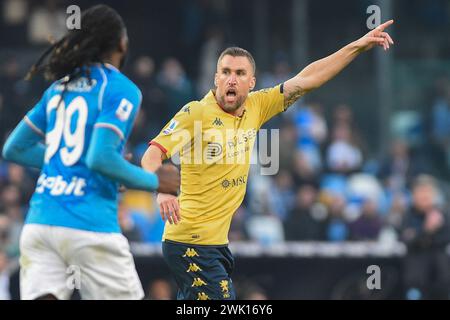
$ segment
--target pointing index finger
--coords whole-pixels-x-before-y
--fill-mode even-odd
[[[394,23],[394,20],[390,20],[386,22],[377,27],[378,30],[383,31],[388,27]]]

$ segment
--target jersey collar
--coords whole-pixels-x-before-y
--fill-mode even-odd
[[[96,66],[100,68],[105,67],[112,70],[120,73],[120,70],[116,68],[116,67],[109,63],[93,63],[94,66]]]

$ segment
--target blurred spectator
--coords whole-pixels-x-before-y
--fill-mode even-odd
[[[334,173],[349,174],[357,171],[362,167],[363,161],[363,156],[362,151],[353,141],[351,128],[349,126],[341,124],[334,128],[332,141],[326,152],[327,165],[329,170]]]
[[[262,89],[265,88],[269,88],[280,84],[293,77],[294,75],[288,61],[287,61],[286,57],[277,57],[276,61],[272,64],[272,70],[269,72],[264,72],[261,76],[260,84],[257,86]]]
[[[156,279],[149,284],[148,289],[147,296],[147,300],[171,300],[174,298],[173,295],[173,291],[172,287],[168,281],[164,279]]]
[[[450,242],[450,234],[448,213],[444,212],[438,201],[440,192],[437,182],[430,176],[419,176],[415,182],[413,189],[413,206],[406,215],[402,229],[401,238],[406,244],[408,249],[408,253],[404,262],[404,277],[407,299],[449,299],[450,267],[448,257],[446,253],[446,247]]]
[[[206,94],[210,90],[214,88],[214,79],[212,75],[216,74],[217,65],[217,61],[221,52],[224,47],[224,36],[223,32],[220,28],[216,27],[208,28],[206,39],[201,49],[199,61],[200,65],[199,75],[197,83],[197,92],[201,95]]]
[[[118,209],[118,219],[121,230],[123,235],[131,242],[141,242],[142,240],[142,235],[140,231],[130,216],[130,212],[128,208],[122,203],[120,203]]]
[[[23,23],[26,19],[28,11],[28,2],[25,0],[4,0],[3,3],[3,18],[7,25],[15,25]]]
[[[256,283],[246,282],[247,283],[242,283],[241,286],[242,287],[240,300],[268,300],[268,297],[265,291],[258,285]]]
[[[377,210],[381,216],[387,213],[387,208],[385,192],[384,192],[382,184],[372,175],[364,173],[356,173],[348,177],[346,181],[346,196],[348,204],[346,208],[345,217],[348,221],[352,221],[356,219],[360,216],[365,201],[370,201],[377,205]]]
[[[284,232],[283,225],[279,218],[273,215],[264,215],[258,214],[250,217],[246,224],[247,228],[247,232],[249,236],[250,240],[256,241],[263,245],[271,245],[283,242],[284,240]]]
[[[10,283],[10,274],[8,270],[8,258],[6,254],[0,249],[0,300],[9,300],[11,299],[10,294],[10,287],[9,289]]]
[[[158,84],[162,89],[167,100],[167,106],[168,108],[165,112],[171,116],[178,112],[187,102],[195,100],[195,96],[193,86],[190,80],[185,73],[184,69],[180,62],[174,58],[169,58],[164,61],[161,71],[158,76]]]
[[[9,243],[10,231],[10,219],[6,214],[2,213],[0,215],[0,249],[5,250],[7,250],[7,247]]]
[[[349,229],[350,233],[349,238],[351,240],[358,241],[377,240],[379,235],[382,228],[382,221],[379,214],[377,209],[377,205],[375,201],[366,200],[363,205],[361,215],[354,221],[349,225]]]
[[[326,229],[326,236],[328,241],[335,242],[339,242],[348,240],[349,234],[348,226],[343,214],[346,204],[345,198],[340,195],[334,194],[322,195],[322,197],[326,198],[321,200],[328,204],[329,213],[329,217]]]
[[[436,81],[436,95],[435,99],[431,108],[432,112],[431,127],[432,125],[432,135],[436,142],[447,150],[449,144],[450,130],[450,79],[446,77],[442,77]]]
[[[297,135],[295,126],[289,121],[285,121],[280,129],[279,142],[279,156],[280,170],[285,170],[289,172],[293,172],[294,168],[294,156],[296,148],[296,143]]]
[[[0,5],[0,9],[2,16],[0,22],[0,24],[3,19],[4,24],[0,31],[0,37],[2,40],[2,46],[7,47],[11,45],[20,45],[26,42],[27,28],[26,23],[29,16],[29,11],[30,1],[24,0],[4,0]]]
[[[1,190],[0,197],[1,203],[0,203],[4,210],[5,208],[12,207],[21,206],[21,195],[20,188],[14,184],[10,184]]]
[[[352,127],[353,125],[353,113],[351,109],[348,105],[344,104],[340,104],[334,109],[333,118],[333,124],[336,126],[344,125],[342,126]]]
[[[297,108],[293,113],[292,117],[297,129],[298,139],[297,146],[299,149],[312,148],[316,148],[318,152],[322,143],[325,141],[328,131],[326,122],[322,114],[322,106],[317,103],[310,103],[310,104]]]
[[[135,144],[138,141],[146,141],[157,134],[161,128],[167,121],[171,115],[167,114],[166,97],[162,89],[158,84],[156,79],[155,70],[156,69],[154,60],[149,56],[139,56],[134,62],[132,70],[132,78],[140,89],[142,93],[143,97],[141,110],[144,111],[137,118],[144,126],[141,125],[138,129],[134,128],[134,132],[130,137]],[[143,137],[142,133],[148,136]]]
[[[435,86],[435,94],[432,99],[433,99],[431,109],[429,112],[429,116],[430,136],[435,148],[434,148],[429,156],[432,157],[436,164],[440,167],[440,171],[447,170],[450,166],[450,80],[448,76],[438,77]]]
[[[327,134],[327,126],[323,117],[320,104],[313,103],[308,105],[302,106],[291,112],[291,116],[296,127],[297,135],[297,143],[296,147],[297,151],[296,161],[297,165],[297,173],[299,178],[305,178],[305,173],[309,171],[313,175],[319,174],[322,170],[323,166],[321,152],[321,144],[325,141]],[[307,182],[311,182],[307,178]]]
[[[2,143],[5,136],[5,134],[9,132],[19,121],[23,115],[24,108],[26,107],[25,94],[20,86],[24,84],[20,77],[19,62],[16,57],[11,56],[6,59],[5,63],[1,65],[0,73],[1,95],[2,115],[0,118],[0,136]]]
[[[340,104],[334,109],[333,118],[333,127],[337,127],[341,126],[348,127],[352,134],[352,140],[354,144],[359,146],[362,150],[364,148],[364,144],[359,127],[356,125],[354,117],[353,112],[349,105],[345,104]]]
[[[56,41],[62,38],[66,31],[66,19],[67,17],[65,12],[59,5],[57,0],[46,0],[44,5],[37,6],[31,10],[28,27],[28,36],[31,43],[36,44],[48,44],[50,36]]]
[[[155,196],[148,192],[135,190],[128,190],[124,195],[122,201],[123,205],[127,208],[128,214],[134,226],[139,232],[141,239],[140,241],[148,243],[160,243],[162,236],[165,222],[162,219],[160,215],[159,210],[156,206]]]
[[[400,191],[406,189],[410,185],[412,178],[424,171],[423,166],[416,160],[411,157],[409,148],[406,142],[401,140],[397,140],[392,142],[389,156],[381,164],[378,176],[382,179],[386,187],[393,191]]]
[[[149,126],[149,122],[147,119],[147,112],[144,108],[140,108],[135,120],[134,126],[132,130],[132,133],[130,137],[129,144],[128,148],[132,148],[140,145],[144,141],[151,139],[154,135],[156,128],[155,126]],[[148,142],[144,144],[148,145]],[[141,158],[138,158],[137,161]]]
[[[276,57],[275,61],[272,66],[272,70],[267,72],[263,72],[261,76],[257,77],[257,88],[260,89],[270,88],[285,82],[288,79],[292,78],[294,75],[292,71],[286,56],[282,55],[283,56]],[[297,101],[294,105],[290,106],[290,107],[283,116],[271,118],[264,126],[264,128],[271,129],[280,128],[284,119],[288,118],[292,118],[291,114],[301,103]]]
[[[248,238],[246,234],[245,223],[246,223],[245,219],[248,217],[249,213],[245,205],[243,203],[238,209],[235,213],[232,220],[228,238],[230,242],[237,241],[244,241]]]
[[[8,123],[11,121],[4,116],[0,118],[0,141],[2,141],[6,140],[6,134],[8,126]],[[2,94],[0,91],[0,113],[2,114],[6,114],[6,111],[4,107],[4,99]]]
[[[246,222],[246,230],[250,240],[256,241],[263,245],[270,245],[282,242],[284,241],[284,230],[282,222],[280,218],[276,214],[272,212],[267,200],[269,195],[266,193],[261,204],[260,210],[255,212]]]
[[[9,235],[7,244],[6,249],[8,254],[12,257],[18,257],[20,252],[19,253],[20,241],[20,237],[23,226],[24,217],[22,208],[18,206],[11,206],[6,209],[6,214],[9,219],[8,233]]]
[[[402,225],[403,225],[406,213],[409,207],[407,196],[405,193],[397,192],[392,195],[392,197],[388,215],[386,218],[386,222],[387,226],[392,227],[397,233],[399,236],[401,229]]]
[[[314,160],[310,158],[308,153],[301,150],[297,150],[294,154],[293,161],[293,168],[294,178],[296,186],[300,186],[304,184],[308,184],[317,185],[320,178],[321,171],[319,167],[314,166]]]
[[[274,178],[272,182],[271,191],[268,199],[271,212],[273,212],[284,222],[288,216],[289,211],[293,208],[295,199],[294,188],[293,180],[291,174],[287,171],[281,170]]]
[[[26,170],[23,167],[13,163],[9,163],[7,167],[7,179],[8,183],[15,186],[19,189],[20,193],[21,205],[27,205],[29,200],[33,193],[35,188],[35,183],[31,177],[31,174],[27,174]]]
[[[314,186],[304,185],[297,191],[296,206],[290,213],[285,223],[286,240],[291,241],[323,241],[326,237],[325,233],[326,229],[327,210],[325,206],[317,202],[317,191]]]

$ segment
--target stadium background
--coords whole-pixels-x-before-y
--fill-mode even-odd
[[[237,263],[234,277],[239,298],[304,299],[398,299],[419,297],[417,292],[409,290],[403,280],[406,248],[402,241],[402,222],[409,213],[412,201],[410,186],[417,174],[427,173],[438,179],[441,191],[440,204],[447,220],[450,155],[450,0],[347,1],[269,0],[220,0],[120,1],[103,1],[118,10],[127,24],[131,49],[125,73],[142,88],[144,101],[128,147],[138,164],[148,140],[188,101],[201,98],[211,87],[217,56],[227,45],[238,45],[250,50],[256,58],[258,88],[275,85],[295,74],[310,62],[329,54],[367,32],[367,7],[373,4],[380,5],[383,21],[394,17],[396,24],[389,31],[397,44],[386,55],[380,48],[361,56],[338,77],[267,124],[266,128],[280,128],[280,172],[275,176],[261,176],[257,167],[253,166],[244,203],[235,216],[230,236]],[[0,8],[0,148],[11,130],[39,98],[47,84],[41,77],[26,83],[22,77],[46,46],[50,33],[56,38],[65,32],[66,7],[74,3],[85,9],[98,1],[49,1],[1,0]],[[160,256],[160,238],[163,226],[151,195],[129,191],[123,195],[119,216],[124,233],[132,243],[138,270],[149,299],[174,298],[174,284]],[[37,173],[0,160],[0,299],[18,298],[18,240]],[[381,290],[367,290],[367,266],[380,265],[382,277]]]

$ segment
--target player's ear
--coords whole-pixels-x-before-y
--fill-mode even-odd
[[[256,78],[253,76],[250,81],[250,90],[253,90],[255,88],[256,84]]]
[[[121,37],[119,44],[119,51],[122,53],[126,53],[128,48],[128,37],[125,32],[125,34]]]
[[[216,71],[214,79],[214,84],[217,89],[218,85],[218,74]]]

